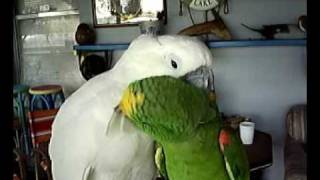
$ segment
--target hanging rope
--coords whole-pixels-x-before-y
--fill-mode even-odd
[[[191,14],[191,11],[189,6],[187,7],[189,15],[193,25],[195,25],[195,23]]]
[[[219,13],[220,7],[219,7],[217,12],[215,9],[211,9],[212,15],[213,15],[215,19],[219,19],[220,17]]]
[[[206,10],[204,13],[205,22],[208,22],[208,12],[210,11]],[[207,42],[209,39],[209,34],[205,34],[205,41]]]
[[[204,16],[205,22],[208,22],[208,10],[204,11]]]
[[[221,3],[219,3],[215,8],[211,9],[211,11],[215,11],[219,13],[221,8]]]

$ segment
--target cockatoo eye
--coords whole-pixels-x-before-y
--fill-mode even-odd
[[[177,69],[178,65],[177,64],[174,60],[171,60],[171,64],[174,69]]]
[[[180,69],[181,69],[181,58],[178,56],[172,53],[168,53],[168,55],[167,53],[165,59],[168,65],[175,70]]]

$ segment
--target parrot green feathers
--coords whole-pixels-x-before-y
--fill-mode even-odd
[[[214,93],[201,88],[199,88],[180,79],[167,76],[158,76],[144,79],[131,83],[124,93],[119,105],[120,111],[128,117],[136,127],[152,137],[158,142],[156,154],[156,164],[161,174],[165,179],[174,180],[249,180],[249,163],[243,146],[237,134],[223,126]]]
[[[188,84],[180,80],[178,81],[174,78],[167,76],[158,76],[160,77],[149,78],[131,83],[124,93],[123,98],[120,104],[120,108],[129,118],[134,120],[133,123],[138,127],[144,130],[148,134],[155,137],[159,141],[180,141],[185,140],[194,135],[196,127],[207,120],[207,107],[210,102],[206,92]]]

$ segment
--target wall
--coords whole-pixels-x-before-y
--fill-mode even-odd
[[[273,139],[274,165],[265,170],[264,179],[269,180],[283,179],[284,175],[283,162],[283,145],[285,129],[284,122],[285,114],[292,105],[300,103],[306,103],[306,51],[305,47],[263,47],[253,48],[238,48],[216,49],[212,50],[215,61],[215,82],[221,110],[227,114],[238,114],[250,116],[256,123],[257,129],[270,133]],[[240,25],[242,23],[258,27],[264,24],[271,24],[282,23],[295,24],[299,16],[306,13],[306,0],[251,0],[233,1],[229,1],[230,9],[230,14],[222,16],[225,22],[229,28],[234,39],[260,38],[259,34],[250,31]],[[127,28],[97,28],[98,43],[119,42],[129,42],[139,35],[139,27],[129,27]],[[183,28],[192,25],[185,8],[184,11],[184,17],[178,16],[178,0],[167,0],[168,16],[168,22],[166,29],[166,34],[174,34]],[[91,1],[85,0],[80,0],[80,21],[87,23],[92,24],[92,20]],[[194,18],[197,23],[203,21],[203,14],[198,12],[193,12]],[[116,54],[116,59],[122,54],[120,52]]]

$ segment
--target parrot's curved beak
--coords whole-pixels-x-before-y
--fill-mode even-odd
[[[200,66],[200,67],[193,71],[188,73],[181,78],[183,79],[189,83],[190,83],[200,88],[206,89],[212,92],[214,92],[215,88],[214,87],[214,77],[213,70],[210,68],[206,66]]]

